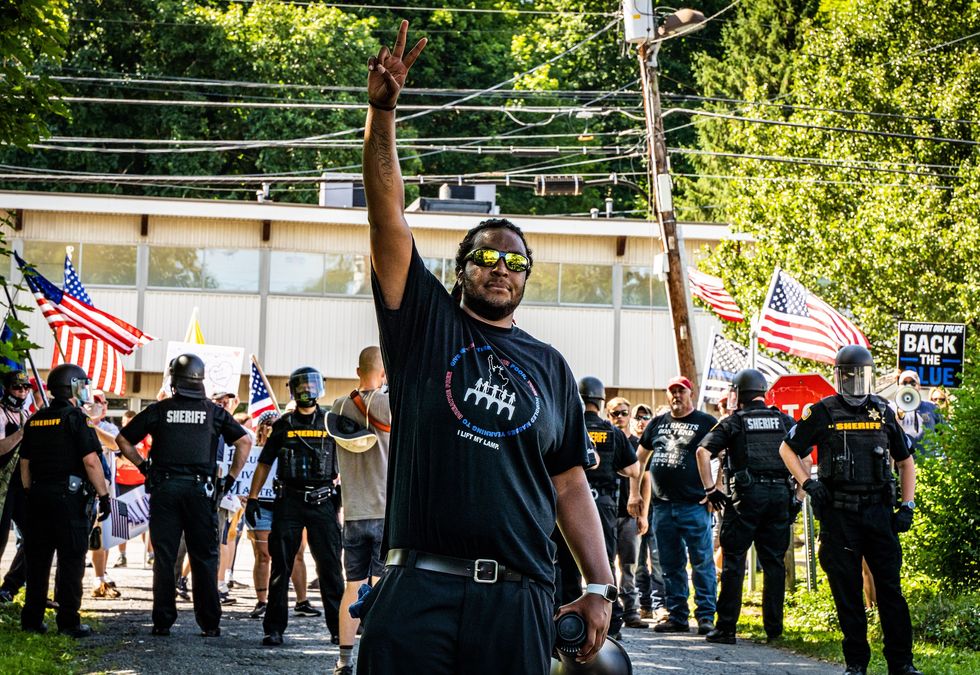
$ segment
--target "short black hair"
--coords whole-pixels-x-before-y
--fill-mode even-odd
[[[468,231],[459,245],[455,259],[455,273],[457,277],[465,267],[466,257],[473,249],[476,236],[482,231],[490,229],[506,229],[515,233],[521,240],[525,248],[526,254],[531,264],[527,271],[529,277],[533,263],[533,256],[524,234],[520,228],[509,220],[501,218],[492,218],[483,221]]]

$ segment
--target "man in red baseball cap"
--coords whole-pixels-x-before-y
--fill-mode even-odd
[[[699,634],[704,635],[713,630],[716,605],[716,581],[712,542],[712,517],[697,468],[696,451],[703,438],[715,424],[715,419],[706,413],[695,410],[692,393],[693,387],[688,377],[676,376],[667,381],[669,411],[652,419],[641,436],[638,457],[641,467],[651,460],[650,469],[652,476],[651,527],[656,537],[664,579],[668,616],[654,626],[656,632],[689,632],[688,579],[686,568],[690,556]],[[629,509],[632,516],[646,513],[647,505],[642,498],[630,499]]]

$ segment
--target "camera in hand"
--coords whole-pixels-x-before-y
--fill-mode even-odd
[[[576,613],[567,613],[556,620],[556,637],[555,648],[558,658],[552,660],[550,675],[632,675],[632,664],[625,650],[619,642],[607,637],[597,656],[587,663],[579,663],[576,659],[579,649],[585,644],[587,637],[587,626],[583,617]]]

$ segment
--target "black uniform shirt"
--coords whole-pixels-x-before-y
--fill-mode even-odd
[[[836,432],[829,412],[824,402],[835,397],[828,397],[807,408],[799,421],[792,427],[784,440],[798,456],[803,457],[809,454],[811,446],[817,445],[820,451],[820,445]],[[890,455],[897,462],[910,457],[908,438],[901,429],[894,412],[887,404],[880,407],[884,409],[884,424],[887,435]],[[860,407],[849,406],[840,395],[834,395],[844,407],[854,411],[855,421],[864,421],[870,419],[871,414],[881,415],[880,408],[871,404],[871,399]]]
[[[634,449],[623,432],[609,421],[602,419],[595,411],[586,411],[584,415],[588,432],[601,458],[599,466],[586,472],[590,487],[604,493],[612,494],[616,491],[619,481],[618,472],[638,461]]]
[[[258,462],[271,466],[276,460],[287,439],[287,435],[292,429],[290,418],[294,418],[296,425],[303,428],[312,427],[316,431],[324,431],[324,437],[306,437],[308,444],[314,449],[319,448],[321,442],[325,442],[330,456],[330,467],[326,469],[326,473],[330,473],[329,478],[335,478],[337,474],[336,441],[327,434],[325,424],[326,412],[318,409],[311,415],[302,414],[298,411],[287,413],[275,421],[268,439],[258,458]],[[311,478],[302,482],[311,484],[322,482]]]
[[[149,455],[154,467],[176,474],[188,475],[213,476],[215,472],[219,437],[223,437],[226,442],[233,443],[245,435],[246,431],[224,408],[210,401],[177,396],[151,404],[132,419],[119,433],[134,446],[150,434],[154,441]],[[210,413],[210,426],[206,418],[199,415],[203,412]]]
[[[30,461],[31,480],[37,482],[66,480],[68,475],[87,477],[82,459],[89,454],[102,452],[102,447],[94,429],[88,426],[86,414],[69,401],[55,398],[49,406],[40,410],[27,422],[20,451],[21,458]]]
[[[700,446],[708,450],[712,458],[716,458],[722,451],[732,448],[734,444],[742,433],[742,420],[740,416],[735,414],[731,414],[718,422],[701,442]],[[741,408],[747,411],[767,409],[766,404],[762,401],[750,401]],[[785,431],[791,429],[796,423],[792,417],[780,412]]]
[[[716,422],[715,418],[703,412],[695,410],[681,418],[674,418],[669,411],[652,419],[644,431],[639,444],[653,452],[651,460],[652,493],[653,499],[685,503],[697,503],[704,499],[704,490],[697,467],[696,452],[702,440]]]
[[[554,581],[554,545],[550,538],[556,522],[556,497],[551,477],[587,463],[588,440],[577,384],[564,359],[556,350],[515,327],[499,328],[467,316],[425,266],[414,246],[401,308],[391,311],[384,306],[376,276],[372,280],[392,409],[386,513],[386,543],[389,548],[406,548],[469,559],[491,558],[552,588]]]

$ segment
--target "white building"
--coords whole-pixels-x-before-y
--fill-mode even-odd
[[[284,378],[298,365],[313,365],[325,373],[328,398],[349,392],[355,383],[354,369],[360,348],[378,341],[370,283],[366,210],[266,203],[0,191],[0,209],[10,212],[15,229],[7,232],[8,244],[59,286],[66,244],[75,246],[74,263],[95,305],[161,339],[125,358],[131,398],[152,399],[161,385],[167,340],[182,340],[194,307],[199,307],[201,324],[207,343],[242,347],[258,356],[280,399],[285,398]],[[517,320],[522,328],[561,350],[576,376],[598,376],[612,392],[645,402],[676,373],[676,359],[664,285],[653,272],[653,261],[661,246],[656,226],[640,220],[510,216],[526,233],[536,261]],[[484,217],[476,214],[413,212],[406,216],[429,268],[450,286],[456,249],[465,231]],[[679,226],[687,263],[693,263],[729,232],[723,225],[684,223]],[[33,356],[42,372],[51,364],[53,337],[39,311],[27,316],[31,339],[42,346]],[[699,308],[691,314],[699,361],[718,319]],[[33,299],[22,292],[16,303],[34,306]],[[247,362],[239,394],[247,395]],[[8,278],[21,279],[12,260]]]

